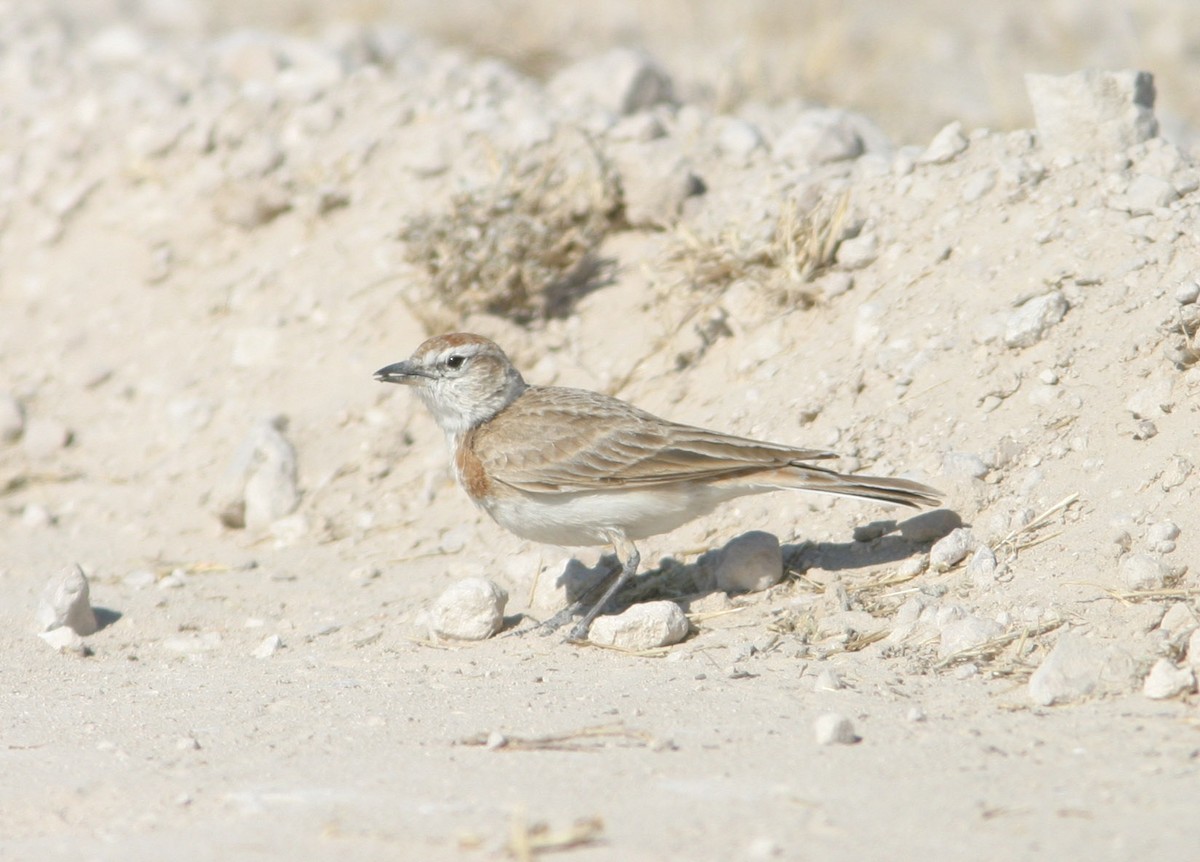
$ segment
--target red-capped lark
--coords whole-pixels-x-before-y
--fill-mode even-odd
[[[638,569],[640,558],[634,542],[675,529],[733,498],[783,489],[795,489],[870,499],[912,507],[938,504],[939,491],[907,479],[842,474],[809,462],[837,457],[835,453],[743,438],[667,421],[617,399],[585,389],[529,385],[497,344],[476,334],[456,333],[428,338],[408,359],[377,370],[375,380],[412,386],[448,439],[458,482],[472,501],[513,534],[535,541],[564,546],[612,545],[623,564],[619,576],[570,633],[571,640],[584,640],[593,620]]]

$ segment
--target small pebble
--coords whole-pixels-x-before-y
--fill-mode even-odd
[[[861,738],[856,734],[854,726],[850,719],[843,715],[836,713],[827,713],[818,717],[814,723],[814,735],[818,745],[830,745],[837,744],[848,745],[858,743]]]
[[[21,437],[25,426],[25,420],[24,411],[19,401],[14,397],[6,393],[0,393],[0,444],[13,443]]]
[[[960,527],[936,542],[929,551],[929,564],[931,569],[936,572],[946,571],[958,564],[967,554],[976,542],[970,528]]]
[[[1105,670],[1105,661],[1100,647],[1081,635],[1071,632],[1066,632],[1060,635],[1054,647],[1031,676],[1028,685],[1029,694],[1034,703],[1044,706],[1081,700],[1095,691]]]
[[[941,639],[939,647],[939,658],[945,658],[959,652],[982,644],[1004,633],[1004,628],[994,620],[988,620],[973,616],[968,616],[962,619],[954,620],[941,627]]]
[[[261,529],[291,513],[299,503],[296,451],[283,433],[286,422],[280,417],[262,423],[254,434],[254,452],[244,491],[246,527],[250,529]]]
[[[277,633],[266,637],[251,653],[252,657],[260,659],[268,658],[275,654],[282,646],[282,639]]]
[[[982,479],[988,474],[989,469],[985,462],[977,455],[971,453],[949,452],[943,458],[942,468],[943,474],[950,478]]]
[[[1193,667],[1200,666],[1200,628],[1197,628],[1189,637],[1187,645],[1186,655],[1189,662]]]
[[[1178,667],[1167,658],[1160,658],[1153,666],[1144,683],[1143,693],[1146,697],[1157,700],[1173,698],[1179,695],[1196,691],[1196,679],[1192,668],[1188,666]]]
[[[68,627],[64,626],[52,630],[40,633],[39,637],[61,654],[69,654],[84,657],[91,655],[91,651],[82,638]]]
[[[906,714],[906,718],[908,721],[916,723],[925,721],[927,717],[925,712],[921,706],[914,706],[909,708]]]
[[[381,569],[370,565],[363,565],[352,568],[348,574],[348,579],[364,586],[377,579],[381,576]]]
[[[1134,441],[1144,441],[1154,438],[1159,433],[1157,426],[1152,420],[1146,419],[1140,419],[1135,422],[1133,437]]]
[[[1177,287],[1174,293],[1174,298],[1177,303],[1181,305],[1187,305],[1195,303],[1200,296],[1200,282],[1194,280],[1190,280],[1183,283]]]
[[[597,107],[616,115],[628,115],[672,99],[672,82],[665,70],[646,54],[632,48],[616,48],[606,53],[587,58],[562,69],[549,81],[548,88],[550,94],[565,104],[576,109]]]
[[[1197,628],[1200,623],[1195,612],[1189,603],[1184,601],[1179,601],[1172,604],[1163,615],[1158,627],[1173,637]]]
[[[835,670],[827,668],[821,671],[817,676],[814,685],[814,691],[835,691],[844,688],[843,680]]]
[[[71,443],[72,435],[66,424],[54,419],[34,417],[26,421],[22,438],[22,445],[29,457],[37,459],[44,459],[52,456]]]
[[[20,521],[23,526],[32,529],[39,529],[51,526],[55,523],[55,518],[44,505],[36,503],[28,503],[22,510]]]
[[[943,127],[934,137],[925,152],[917,159],[918,163],[931,164],[939,164],[948,162],[968,148],[968,141],[963,132],[963,126],[961,122],[956,120]]]
[[[596,644],[636,651],[668,646],[682,641],[691,629],[687,617],[676,603],[668,601],[656,601],[634,605],[619,615],[598,617],[592,624],[588,634],[588,640]]]
[[[37,624],[41,632],[46,632],[62,627],[67,628],[82,636],[93,634],[99,627],[90,603],[88,579],[79,565],[73,565],[62,573],[52,578],[43,590],[37,613]]]
[[[462,640],[482,640],[491,637],[501,630],[503,623],[503,614],[508,598],[507,592],[493,581],[483,578],[467,578],[456,583],[443,592],[434,603],[428,615],[429,626],[435,635]]]
[[[783,560],[778,538],[769,532],[751,531],[735,538],[725,545],[716,564],[714,575],[717,589],[726,592],[760,592],[780,582],[783,576]]]
[[[1008,347],[1017,349],[1030,347],[1042,340],[1048,330],[1062,320],[1068,309],[1068,302],[1061,291],[1054,291],[1029,300],[1009,316],[1006,322],[1004,341]]]
[[[994,583],[996,574],[997,562],[995,555],[991,548],[982,544],[974,553],[967,565],[966,572],[972,583],[978,587],[985,587]]]
[[[846,270],[856,270],[866,267],[879,256],[879,243],[875,234],[863,234],[856,237],[844,240],[838,247],[835,258],[838,266]]]
[[[1147,544],[1152,552],[1159,553],[1170,553],[1175,550],[1176,545],[1175,541],[1179,536],[1181,532],[1180,528],[1172,521],[1163,521],[1151,525],[1147,531]]]
[[[1164,585],[1168,572],[1167,567],[1156,558],[1146,553],[1133,553],[1128,555],[1120,562],[1120,575],[1125,586],[1130,590],[1136,591],[1161,589]]]
[[[1168,206],[1178,198],[1178,193],[1171,182],[1161,177],[1143,174],[1139,174],[1132,179],[1125,195],[1125,205],[1130,213],[1135,216],[1152,214],[1157,210]]]

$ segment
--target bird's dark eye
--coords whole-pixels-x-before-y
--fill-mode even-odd
[[[453,370],[456,370],[462,367],[466,360],[466,357],[459,355],[452,355],[446,359],[445,363],[447,367]]]

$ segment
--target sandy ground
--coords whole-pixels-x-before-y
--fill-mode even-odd
[[[794,19],[768,3],[747,6],[755,26],[665,3],[645,15],[597,13],[593,28],[531,4],[491,5],[475,27],[460,10],[357,8],[355,25],[330,26],[309,4],[276,4],[267,12],[165,1],[128,10],[3,8],[0,135],[0,637],[7,669],[0,699],[0,856],[6,859],[525,859],[552,848],[568,859],[1188,859],[1197,847],[1196,572],[1200,551],[1197,299],[1200,167],[1190,149],[1196,107],[1185,100],[1187,3],[1140,4],[1127,15],[1057,3],[1032,42],[1010,23],[1023,4],[972,22],[938,19],[948,63],[988,36],[991,87],[896,57],[923,15],[881,22],[851,3],[830,53],[766,77],[727,57],[773,57]],[[443,319],[498,340],[533,382],[597,388],[679,421],[842,453],[841,468],[927,480],[947,494],[932,534],[868,503],[783,493],[745,499],[640,547],[646,573],[632,596],[675,598],[693,615],[685,642],[642,655],[568,644],[533,629],[564,604],[563,569],[595,565],[602,550],[545,548],[503,533],[456,488],[440,432],[409,393],[371,380],[375,369],[404,357]],[[1067,71],[1093,60],[1159,72],[1161,136],[1117,147],[1081,120],[1057,146],[1033,132],[1021,71]],[[542,220],[598,264],[560,303],[480,309],[446,294],[437,274],[478,263],[535,275],[581,258],[556,243],[532,266]],[[230,527],[227,504],[245,491],[245,445],[276,416],[298,462],[295,510]],[[421,613],[453,582],[488,576],[509,591],[505,632],[478,643],[431,638]],[[727,597],[713,589],[705,555],[750,529],[774,533],[784,546],[787,578],[764,592]],[[38,638],[35,617],[43,587],[78,562],[103,628],[63,654]],[[673,86],[643,108],[608,105],[626,66],[589,65],[623,39],[655,49]],[[859,742],[821,746],[813,726],[829,712],[851,719]],[[960,519],[969,553],[940,568],[935,544]],[[911,98],[873,102],[880,68]],[[1044,52],[1018,69],[1005,40]],[[847,61],[868,33],[873,63]],[[811,113],[815,102],[868,113]]]

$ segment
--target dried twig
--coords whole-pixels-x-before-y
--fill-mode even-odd
[[[580,818],[564,829],[552,830],[543,822],[529,822],[523,811],[514,813],[510,830],[510,838],[507,848],[508,853],[519,862],[530,862],[535,856],[552,851],[566,850],[593,844],[601,840],[604,829],[603,821],[598,817]]]
[[[1067,621],[1060,619],[1034,626],[1012,631],[982,643],[958,651],[946,657],[934,665],[934,669],[944,669],[968,661],[991,660],[1006,647],[1015,642],[1019,642],[1022,649],[1029,638],[1045,634],[1062,626]]]
[[[1014,554],[1017,549],[1016,541],[1020,536],[1034,531],[1048,524],[1053,516],[1067,508],[1079,500],[1079,493],[1072,493],[1033,519],[1029,523],[1015,529],[1003,538],[995,547],[999,548],[1008,545],[1013,548]]]
[[[480,733],[459,740],[456,744],[467,746],[484,746],[495,750],[524,751],[550,750],[559,751],[593,751],[603,747],[606,740],[621,740],[636,747],[644,747],[653,743],[655,738],[643,732],[630,730],[621,724],[611,724],[586,727],[576,730],[540,736],[524,737],[493,733]]]

